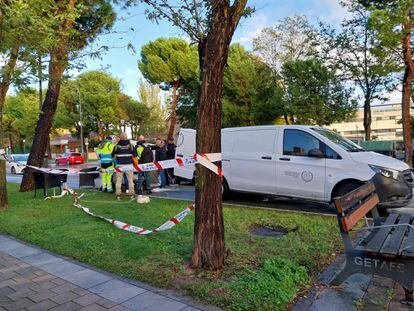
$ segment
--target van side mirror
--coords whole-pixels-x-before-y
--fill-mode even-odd
[[[308,157],[317,158],[324,158],[325,156],[325,154],[319,149],[310,149],[308,153]]]

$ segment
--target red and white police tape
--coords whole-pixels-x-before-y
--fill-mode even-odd
[[[49,200],[55,198],[59,198],[69,194],[75,196],[73,206],[81,210],[87,214],[98,219],[100,219],[112,224],[119,229],[140,235],[146,235],[157,232],[164,231],[170,229],[181,222],[187,215],[191,213],[195,206],[192,204],[182,211],[155,229],[151,230],[125,223],[121,221],[113,219],[110,219],[94,213],[90,211],[90,209],[84,206],[79,203],[84,194],[79,195],[75,190],[65,188],[67,189],[63,189],[61,194],[57,196],[50,196],[44,199]]]
[[[110,219],[94,213],[90,211],[90,209],[81,205],[79,202],[83,194],[79,196],[75,197],[75,200],[73,204],[75,207],[82,210],[87,214],[91,216],[105,221],[109,223],[122,230],[123,230],[140,235],[146,235],[157,232],[164,231],[170,229],[182,221],[194,208],[194,204],[192,204],[169,220],[165,222],[161,225],[155,229],[151,230],[125,223],[121,221],[113,219]]]
[[[64,188],[59,196],[49,196],[44,200],[62,197],[66,195],[71,195],[75,196],[73,206],[81,210],[91,216],[105,221],[122,230],[141,235],[145,235],[170,229],[181,222],[196,206],[192,204],[178,214],[155,229],[151,230],[125,223],[121,221],[107,218],[103,216],[91,212],[89,208],[81,205],[80,201],[84,194],[79,194],[75,191],[68,188]],[[122,170],[118,168],[115,169],[116,172],[135,171],[147,171],[158,170],[195,164],[200,164],[206,167],[215,173],[221,178],[223,173],[219,167],[211,162],[221,161],[221,154],[215,153],[217,154],[196,154],[192,157],[187,157],[145,164],[122,167]],[[55,170],[40,168],[34,168],[43,172],[52,174]]]
[[[21,166],[25,166],[41,172],[52,174],[66,174],[70,175],[87,174],[92,174],[100,172],[102,173],[125,172],[131,172],[154,171],[197,164],[201,164],[221,177],[222,177],[222,170],[212,162],[221,162],[221,153],[211,153],[207,154],[201,153],[186,157],[171,159],[172,160],[157,161],[150,163],[134,165],[127,165],[117,166],[112,169],[99,169],[96,171],[82,172],[78,170],[71,170],[73,169],[65,170],[44,168],[28,165],[20,164]],[[9,159],[5,154],[1,154],[6,161],[19,164],[19,162]]]

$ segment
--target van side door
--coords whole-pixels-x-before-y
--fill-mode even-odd
[[[232,132],[233,136],[233,146],[230,158],[230,174],[229,178],[231,182],[230,189],[235,190],[249,192],[272,194],[276,193],[276,145],[277,129],[256,129],[252,130],[239,130]]]
[[[277,190],[278,194],[293,197],[309,198],[323,201],[325,197],[325,181],[326,159],[323,153],[325,148],[325,144],[313,135],[301,129],[285,129],[281,131],[278,147],[278,153],[276,163],[276,170]],[[320,152],[318,157],[318,151]]]

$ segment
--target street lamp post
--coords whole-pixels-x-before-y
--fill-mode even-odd
[[[84,155],[84,149],[83,128],[83,120],[82,109],[81,100],[80,91],[78,86],[77,84],[78,102],[79,106],[80,122],[80,138],[81,150],[81,154]]]
[[[24,139],[22,140],[23,144],[23,153],[25,154],[26,153],[25,150],[25,144],[26,140]]]

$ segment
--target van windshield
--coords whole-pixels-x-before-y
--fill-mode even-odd
[[[325,137],[343,149],[349,152],[361,152],[365,151],[364,149],[351,141],[347,139],[346,139],[337,133],[333,131],[322,128],[312,128],[312,130],[316,132]]]

